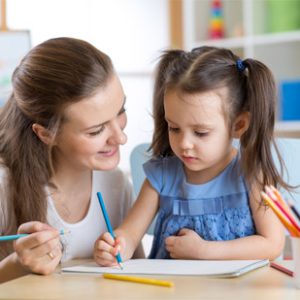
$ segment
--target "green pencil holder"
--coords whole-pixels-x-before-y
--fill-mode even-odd
[[[267,32],[276,32],[291,31],[300,29],[300,0],[267,0],[266,2],[267,14],[266,18],[267,28]]]

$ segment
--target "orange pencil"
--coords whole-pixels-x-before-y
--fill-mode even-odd
[[[281,205],[279,202],[280,201],[275,200],[277,201],[274,201],[274,202],[282,212],[289,220],[294,227],[296,228],[299,233],[300,233],[300,228],[299,226],[291,215],[287,212],[285,210]]]
[[[270,188],[275,195],[278,200],[281,204],[286,210],[287,211],[290,213],[291,211],[290,212],[290,208],[287,204],[286,201],[282,198],[281,194],[277,188],[276,189],[273,185],[269,185],[271,186],[267,188]]]
[[[280,220],[287,230],[290,232],[291,236],[296,237],[300,237],[300,233],[297,230],[290,222],[282,213],[279,209],[269,197],[267,194],[262,191],[261,194],[261,195],[266,203],[267,203],[276,215]]]
[[[280,195],[279,191],[275,194],[271,189],[270,187],[266,186],[265,185],[265,189],[267,194],[273,201],[281,211],[288,219],[293,225],[297,230],[300,234],[300,228],[293,216],[287,204]],[[273,186],[274,191],[276,190],[275,186],[274,188]]]

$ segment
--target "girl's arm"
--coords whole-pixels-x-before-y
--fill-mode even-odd
[[[121,226],[115,230],[116,240],[114,240],[108,232],[104,233],[95,243],[94,254],[95,261],[100,265],[108,266],[115,265],[116,263],[115,255],[120,251],[121,256],[123,260],[130,259],[152,221],[158,209],[159,201],[159,196],[155,189],[151,185],[147,179],[145,179],[138,197]]]
[[[209,259],[268,259],[273,260],[281,254],[284,246],[285,236],[284,228],[272,210],[263,206],[260,206],[256,199],[260,199],[259,193],[256,193],[256,195],[250,199],[250,204],[257,233],[254,235],[233,240],[227,241],[206,241],[204,240],[192,230],[184,229],[179,233],[179,236],[173,236],[166,239],[166,247],[172,258]]]
[[[31,235],[20,238],[14,242],[14,247],[15,251],[0,261],[0,282],[4,282],[27,274],[31,272],[45,275],[53,272],[61,259],[61,249],[59,237],[59,232],[48,225],[38,222],[29,222],[21,225],[18,230],[18,233],[26,233]],[[52,258],[48,253],[52,253]]]

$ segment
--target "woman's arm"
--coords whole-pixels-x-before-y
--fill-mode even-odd
[[[155,189],[151,185],[147,179],[143,183],[141,190],[137,199],[121,226],[115,230],[116,240],[114,240],[108,232],[105,233],[96,241],[94,251],[94,258],[98,264],[108,266],[116,264],[115,256],[119,251],[123,260],[126,260],[131,258],[135,250],[140,243],[142,238],[152,221],[158,209],[159,201],[159,196]]]
[[[17,255],[14,251],[13,253],[9,255],[2,260],[0,262],[0,283],[2,283],[25,275],[28,274],[28,271],[24,269],[24,268],[18,261]]]
[[[285,235],[284,228],[276,216],[270,208],[259,205],[257,199],[261,199],[258,192],[256,195],[250,199],[250,205],[256,229],[256,234],[251,236],[236,239],[228,241],[206,241],[204,240],[192,230],[184,229],[180,232],[178,236],[173,236],[166,239],[166,249],[170,252],[170,256],[174,258],[207,259],[268,259],[272,260],[280,255],[284,247]]]
[[[21,225],[18,230],[18,233],[26,233],[30,235],[20,238],[14,242],[14,252],[3,259],[0,263],[0,282],[4,282],[27,274],[31,272],[46,275],[53,272],[61,259],[61,249],[59,237],[59,232],[48,225],[38,222],[29,222]]]

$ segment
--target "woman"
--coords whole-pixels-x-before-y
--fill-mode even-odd
[[[42,274],[52,273],[60,261],[76,258],[92,257],[95,241],[106,229],[95,192],[100,191],[104,197],[113,228],[120,224],[132,203],[132,192],[130,184],[121,171],[116,168],[119,162],[119,146],[126,143],[127,138],[123,131],[127,121],[125,110],[125,95],[118,77],[108,56],[85,41],[71,38],[55,38],[47,41],[33,48],[24,58],[14,72],[12,79],[13,91],[0,116],[0,155],[1,159],[0,180],[0,223],[1,235],[28,232],[28,236],[18,239],[12,244],[1,244],[0,283],[31,272]],[[70,234],[60,236],[59,229],[70,230]]]

